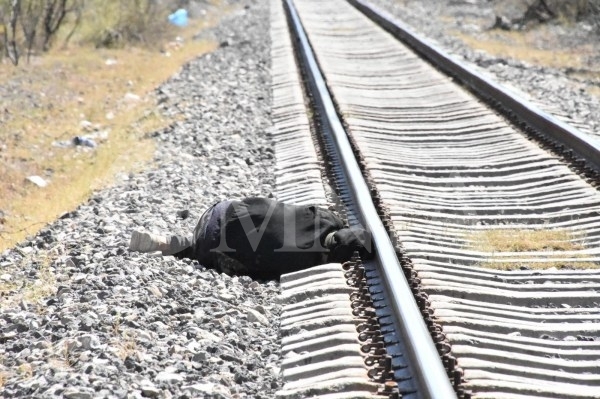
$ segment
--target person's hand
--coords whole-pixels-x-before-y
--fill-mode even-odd
[[[370,232],[357,226],[353,226],[353,227],[341,229],[334,233],[332,243],[330,246],[330,261],[337,262],[349,261],[354,251],[359,251],[361,257],[372,258],[374,255],[374,249],[372,245],[371,236]]]

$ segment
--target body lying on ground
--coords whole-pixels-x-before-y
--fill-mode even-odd
[[[162,236],[140,231],[133,231],[129,248],[133,251],[148,252],[161,251],[163,255],[172,255],[178,258],[196,259],[203,265],[231,275],[246,275],[259,279],[277,279],[283,274],[303,269],[323,263],[348,261],[356,250],[366,256],[372,255],[371,238],[369,233],[361,227],[349,227],[332,211],[313,206],[292,205],[266,198],[251,197],[238,200],[228,200],[219,202],[208,209],[199,220],[192,235],[186,236]]]

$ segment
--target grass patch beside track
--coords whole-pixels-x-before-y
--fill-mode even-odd
[[[480,262],[477,266],[494,269],[507,270],[530,269],[580,269],[599,268],[600,264],[589,259],[595,256],[583,252],[586,248],[578,237],[574,237],[570,231],[563,229],[539,229],[535,230],[519,229],[490,229],[471,234],[467,239],[470,243],[468,249],[491,254],[485,261]]]
[[[162,52],[143,48],[95,49],[88,46],[72,46],[66,49],[57,49],[16,67],[8,64],[0,64],[0,185],[0,251],[10,247],[85,200],[95,190],[110,184],[118,173],[126,173],[140,169],[151,160],[155,150],[153,141],[146,138],[147,134],[167,126],[172,121],[157,112],[153,90],[177,71],[183,64],[200,55],[214,50],[218,44],[207,41],[192,40],[193,35],[217,22],[220,16],[209,15],[177,33],[183,38],[183,45],[171,45]],[[98,146],[94,148],[79,146],[61,147],[56,144],[62,142],[68,143],[76,136],[94,136]],[[50,184],[42,188],[28,182],[26,178],[33,175],[40,176]]]
[[[474,249],[487,252],[513,252],[536,251],[556,251],[579,250],[584,248],[581,244],[572,242],[572,235],[566,230],[554,230],[549,229],[537,230],[513,229],[493,229],[479,232],[471,236]]]
[[[494,31],[494,35],[488,34],[483,38],[479,38],[458,33],[457,36],[469,46],[474,49],[479,49],[496,56],[521,60],[534,65],[559,68],[573,68],[578,69],[582,63],[582,58],[590,55],[591,48],[586,48],[586,46],[570,49],[550,49],[536,48],[533,40],[529,39],[527,34],[523,32],[505,31]]]

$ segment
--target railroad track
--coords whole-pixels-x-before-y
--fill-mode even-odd
[[[280,199],[301,203],[334,204],[336,193],[347,208],[349,222],[366,224],[375,234],[384,227],[392,238],[390,246],[377,240],[378,264],[351,265],[344,275],[338,264],[316,270],[312,279],[302,273],[282,279],[283,296],[291,302],[282,315],[284,338],[284,385],[280,397],[324,396],[341,397],[376,395],[414,397],[468,397],[487,398],[562,397],[567,398],[600,397],[600,273],[591,267],[600,262],[600,196],[595,188],[598,154],[597,143],[553,118],[521,105],[493,84],[488,89],[424,44],[410,43],[433,62],[442,62],[454,77],[472,82],[473,89],[508,113],[503,116],[422,59],[392,35],[407,36],[405,31],[362,2],[299,0],[286,2],[287,18],[281,1],[272,0],[274,136],[279,167],[276,172]],[[499,250],[471,246],[485,232],[564,232],[560,249]],[[362,378],[359,366],[352,366],[351,378],[343,378],[343,371],[332,371],[343,361],[353,364],[355,358],[367,360]],[[343,163],[324,173],[320,166],[345,159],[345,152],[358,156],[358,164]],[[374,332],[366,341],[352,337],[347,326]],[[328,350],[327,333],[342,340],[345,350]],[[298,66],[289,34],[294,24],[302,26],[307,35],[295,30]],[[347,303],[339,298],[357,290],[366,295]],[[302,304],[320,314],[312,323]],[[359,287],[348,292],[342,278]],[[516,119],[529,124],[522,130],[513,123]],[[324,311],[339,308],[344,317]],[[314,52],[315,62],[311,61],[307,46]],[[314,333],[302,335],[304,330],[315,327]],[[316,138],[315,131],[324,132],[324,138]],[[326,297],[337,298],[327,306]],[[309,83],[303,88],[301,74]],[[366,184],[356,176],[364,173]],[[309,340],[308,348],[298,344]]]

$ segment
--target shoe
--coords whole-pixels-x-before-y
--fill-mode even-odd
[[[335,236],[335,234],[338,232],[336,231],[329,233],[326,237],[324,241],[324,244],[325,248],[330,249],[334,247],[337,243]]]
[[[142,231],[133,231],[131,237],[129,245],[129,251],[146,252],[153,252],[163,250],[167,244],[166,237],[161,236]]]

